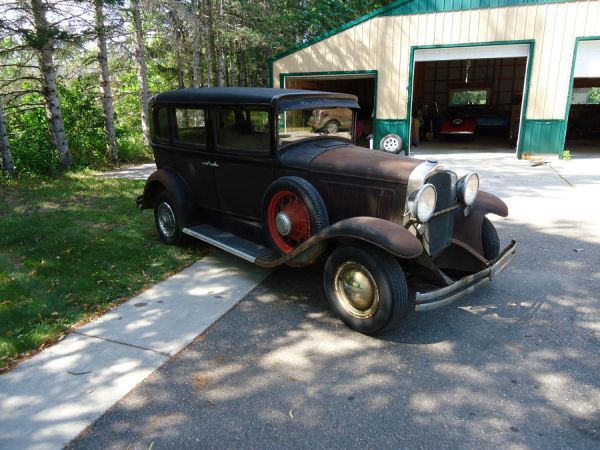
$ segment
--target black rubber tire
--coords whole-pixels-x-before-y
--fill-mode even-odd
[[[335,249],[329,256],[325,265],[324,276],[324,286],[326,295],[333,310],[348,327],[363,334],[375,334],[398,323],[398,321],[406,317],[414,308],[414,304],[409,297],[405,276],[397,259],[388,253],[376,247],[361,244],[354,246],[341,246]],[[335,281],[337,269],[346,262],[354,262],[359,264],[369,271],[379,291],[379,306],[372,316],[367,318],[359,318],[347,311],[336,294]]]
[[[329,226],[329,219],[327,209],[321,196],[314,186],[310,182],[303,178],[295,176],[280,177],[271,184],[264,195],[262,216],[263,220],[263,231],[265,239],[268,245],[279,254],[284,254],[275,242],[269,231],[268,222],[268,209],[269,203],[274,194],[283,190],[288,190],[297,194],[303,201],[309,214],[311,226],[311,234],[314,235]]]
[[[154,202],[154,214],[155,224],[159,237],[165,244],[179,246],[184,244],[187,239],[187,235],[182,232],[182,218],[180,209],[168,191],[164,190],[156,195]],[[174,230],[172,234],[168,234],[164,232],[159,224],[159,208],[162,203],[167,204],[170,209],[174,214]]]
[[[330,120],[323,128],[323,132],[327,134],[333,134],[337,133],[340,129],[340,125],[341,126],[339,122],[335,120]],[[333,131],[329,130],[330,126],[331,126]]]
[[[500,250],[500,243],[498,235],[496,230],[493,224],[488,218],[484,218],[482,225],[482,234],[483,256],[488,260],[492,260],[496,258],[499,254]]]

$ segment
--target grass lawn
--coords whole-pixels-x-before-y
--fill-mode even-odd
[[[189,265],[205,253],[206,248],[200,245],[185,249],[166,246],[160,242],[154,227],[152,211],[139,211],[135,206],[135,198],[143,191],[144,181],[132,180],[103,179],[89,174],[68,174],[58,179],[21,179],[16,181],[0,180],[0,371],[25,354],[55,340],[73,324],[97,314]]]

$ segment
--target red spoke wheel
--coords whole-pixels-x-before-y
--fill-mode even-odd
[[[322,199],[318,192],[309,182],[299,177],[284,177],[275,181],[269,188],[265,196],[264,213],[264,220],[265,238],[273,249],[283,254],[291,253],[294,249],[327,226],[329,222],[327,212]]]

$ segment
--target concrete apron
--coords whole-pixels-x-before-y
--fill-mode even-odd
[[[0,449],[58,449],[63,447],[150,374],[209,327],[263,280],[269,272],[220,252],[216,251],[189,268],[144,292],[94,321],[72,332],[62,341],[17,366],[14,370],[0,377]]]

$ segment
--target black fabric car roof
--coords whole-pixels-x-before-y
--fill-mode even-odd
[[[169,91],[155,95],[151,100],[151,104],[184,103],[215,104],[226,105],[241,104],[266,105],[270,106],[282,100],[292,100],[302,98],[311,98],[338,99],[355,103],[358,108],[357,97],[349,94],[333,93],[316,91],[289,89],[234,87],[226,87],[222,88],[195,88],[181,89]]]

